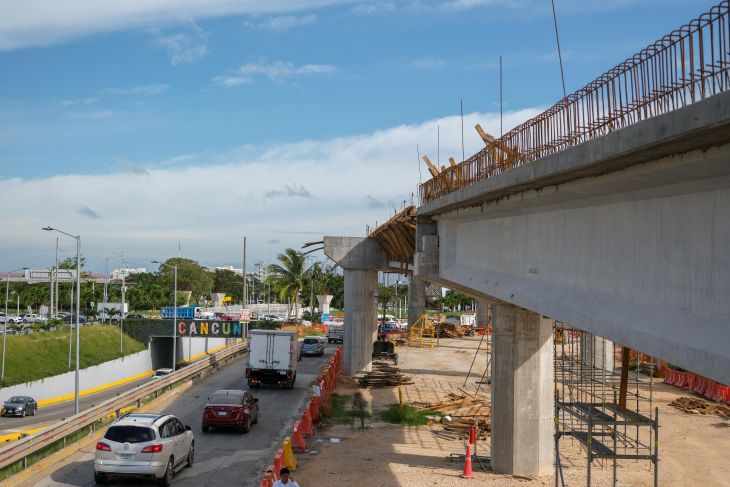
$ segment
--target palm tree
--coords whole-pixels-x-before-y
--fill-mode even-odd
[[[277,257],[281,264],[273,264],[269,266],[269,281],[272,287],[277,293],[282,302],[289,300],[290,304],[287,314],[287,317],[291,316],[292,306],[297,314],[300,292],[304,286],[305,272],[305,257],[299,252],[291,248],[287,248],[284,252]]]

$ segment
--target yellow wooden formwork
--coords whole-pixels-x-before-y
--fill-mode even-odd
[[[430,322],[427,314],[423,314],[410,328],[409,341],[409,346],[422,347],[433,347],[436,342],[436,329]]]

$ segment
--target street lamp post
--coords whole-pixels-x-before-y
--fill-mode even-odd
[[[58,229],[49,226],[42,229],[46,231],[55,231],[70,237],[76,239],[77,249],[77,259],[76,294],[76,349],[75,372],[74,414],[80,413],[79,394],[79,377],[80,355],[80,351],[79,347],[80,343],[80,325],[79,321],[80,311],[80,266],[81,250],[80,235],[73,235]]]
[[[173,324],[173,371],[177,370],[176,369],[177,357],[177,272],[178,268],[175,264],[175,266],[167,264],[155,260],[150,263],[160,264],[158,265],[163,266],[173,269],[174,275],[174,299]]]
[[[27,267],[23,267],[6,273],[6,285],[5,308],[5,313],[3,331],[3,341],[2,362],[0,374],[0,380],[4,380],[5,366],[6,339],[7,333],[8,311],[9,285],[9,278],[10,274],[18,271],[27,269]]]

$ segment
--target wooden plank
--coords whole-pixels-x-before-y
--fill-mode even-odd
[[[434,178],[438,177],[439,173],[439,172],[438,168],[434,165],[432,163],[426,154],[422,158],[428,167],[428,168],[430,172]]]

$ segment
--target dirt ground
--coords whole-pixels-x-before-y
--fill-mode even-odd
[[[468,484],[498,486],[533,485],[555,485],[553,473],[537,479],[527,479],[495,474],[474,463],[472,480],[462,479],[463,461],[449,461],[450,454],[464,453],[465,446],[462,441],[445,439],[434,434],[443,428],[439,424],[405,427],[374,421],[363,432],[350,425],[323,425],[309,441],[311,453],[297,455],[298,466],[293,476],[302,487],[378,486],[454,486]],[[660,415],[659,486],[668,487],[703,485],[708,487],[730,486],[730,422],[715,416],[690,415],[673,408],[668,403],[688,392],[660,383],[658,378],[653,385],[654,406],[658,406]],[[485,369],[487,357],[484,350],[478,355],[472,372],[464,387],[465,380],[479,343],[479,336],[461,339],[441,339],[440,347],[432,349],[399,347],[401,372],[411,377],[415,384],[402,386],[403,400],[427,402],[443,400],[448,393],[462,394],[461,389],[474,393]],[[560,444],[565,486],[586,486],[586,452],[579,443],[564,439]],[[618,486],[642,487],[653,485],[653,472],[650,461],[623,460],[618,463]],[[360,389],[346,377],[336,392],[348,396],[360,390],[376,410],[398,401],[398,388]],[[612,464],[595,460],[592,465],[592,486],[611,486]],[[490,444],[488,439],[477,441],[478,455],[490,455]],[[480,396],[489,398],[489,386],[481,385]]]

